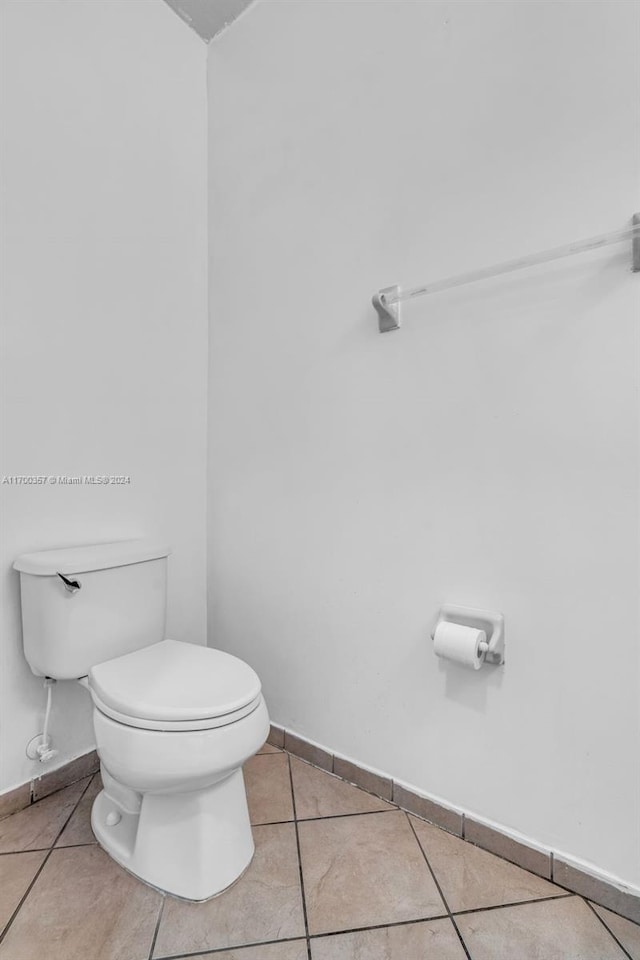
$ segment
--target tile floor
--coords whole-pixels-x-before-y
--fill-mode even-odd
[[[241,880],[220,897],[199,905],[165,897],[134,879],[106,856],[94,841],[89,822],[91,804],[100,786],[99,775],[73,784],[0,822],[0,960],[151,960],[212,957],[216,960],[622,960],[640,960],[640,927],[396,808],[392,805],[267,744],[244,768],[256,847],[255,859]]]

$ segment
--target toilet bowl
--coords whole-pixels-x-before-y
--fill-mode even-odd
[[[241,767],[259,748],[268,735],[269,721],[258,678],[246,663],[220,651],[168,639],[138,651],[92,667],[87,681],[94,705],[93,721],[104,786],[92,809],[92,828],[101,845],[121,865],[151,885],[185,899],[203,900],[219,893],[236,880],[250,863],[254,850]]]
[[[136,540],[25,554],[13,564],[20,572],[24,651],[34,674],[63,680],[75,678],[91,693],[96,747],[100,759],[103,787],[93,803],[91,823],[99,843],[112,858],[143,881],[167,893],[189,900],[205,900],[220,893],[243,874],[255,852],[241,767],[267,739],[269,719],[258,676],[247,663],[221,650],[164,638],[168,548],[152,541]]]

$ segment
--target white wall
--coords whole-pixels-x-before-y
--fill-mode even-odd
[[[3,334],[5,353],[1,475],[131,475],[130,486],[0,486],[3,507],[2,556],[2,722],[0,790],[10,787],[46,770],[26,759],[25,743],[42,729],[44,698],[41,682],[32,676],[22,656],[18,576],[10,567],[18,553],[52,547],[149,535],[166,538],[175,550],[170,562],[169,635],[200,642],[206,639],[205,569],[206,357],[206,48],[160,0],[90,0],[2,0]],[[92,747],[93,735],[87,694],[76,685],[64,682],[56,689],[52,732],[61,762]]]
[[[640,886],[638,668],[638,290],[625,247],[420,301],[406,307],[402,331],[380,337],[369,300],[375,289],[397,282],[409,286],[624,225],[640,205],[638,198],[637,5],[624,2],[261,2],[211,46],[209,58],[211,272],[209,590],[210,640],[250,660],[262,677],[274,721],[632,885]],[[440,664],[433,655],[427,631],[441,601],[502,610],[507,620],[507,665],[473,674]]]

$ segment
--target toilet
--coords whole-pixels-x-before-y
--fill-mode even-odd
[[[31,669],[36,676],[79,680],[93,700],[93,721],[103,783],[92,809],[92,828],[101,846],[119,864],[145,882],[169,894],[189,900],[205,900],[220,893],[240,877],[251,861],[254,849],[241,766],[261,747],[269,731],[269,719],[257,673],[243,661],[222,651],[165,637],[168,547],[148,540],[132,540],[24,554],[13,565],[20,574],[24,653]]]

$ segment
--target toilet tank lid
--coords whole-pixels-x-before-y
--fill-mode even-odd
[[[24,554],[17,558],[12,567],[20,572],[38,576],[51,576],[59,573],[66,574],[78,574],[128,565],[166,557],[170,554],[170,547],[166,544],[148,539],[137,539],[49,550]]]

